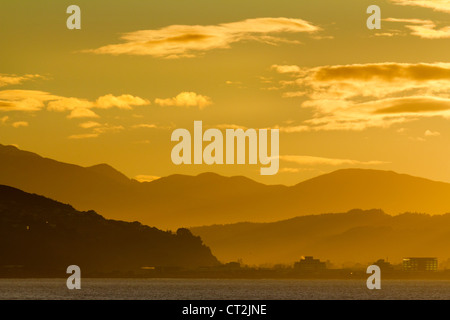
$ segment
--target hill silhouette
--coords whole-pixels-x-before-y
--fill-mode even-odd
[[[129,183],[130,179],[122,173],[118,171],[109,165],[102,163],[104,164],[100,164],[85,168],[93,172],[101,175],[106,178],[114,181],[118,183]]]
[[[218,261],[211,253],[209,248],[203,245],[200,238],[192,235],[188,229],[179,229],[176,234],[166,232],[134,222],[108,220],[93,211],[79,212],[72,207],[35,194],[30,194],[11,187],[0,185],[0,275],[11,269],[27,274],[64,276],[66,267],[73,264],[79,265],[85,274],[97,272],[129,272],[140,271],[141,267],[192,267],[217,265]]]
[[[381,258],[386,258],[397,263],[404,257],[411,256],[437,256],[441,262],[450,258],[450,214],[432,216],[427,214],[406,213],[395,216],[389,215],[380,210],[352,210],[345,213],[313,215],[299,217],[271,223],[242,223],[191,228],[192,233],[200,236],[206,244],[213,248],[215,255],[224,262],[242,259],[244,263],[255,264],[266,264],[291,263],[309,255],[338,264],[349,262],[356,263],[370,263]]]
[[[60,162],[9,146],[0,145],[0,183],[18,188],[27,192],[40,194],[65,203],[69,203],[81,210],[93,209],[108,218],[132,221],[136,220],[162,228],[175,230],[180,227],[233,223],[245,221],[260,222],[272,222],[297,216],[330,212],[343,212],[356,208],[366,209],[379,208],[390,214],[397,214],[403,212],[426,212],[430,214],[442,214],[450,211],[450,184],[387,171],[360,169],[343,169],[311,179],[290,187],[279,185],[265,185],[244,177],[225,177],[212,173],[205,173],[197,176],[173,175],[148,182],[139,182],[129,178],[106,164],[84,167]]]

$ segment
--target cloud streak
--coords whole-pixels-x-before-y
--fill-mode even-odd
[[[424,39],[446,39],[450,38],[450,26],[440,27],[442,28],[437,28],[437,24],[430,20],[414,19],[406,19],[388,18],[383,20],[389,22],[393,22],[406,23],[405,27],[411,30],[411,35],[417,36]]]
[[[180,92],[176,97],[163,99],[159,98],[155,99],[155,103],[161,106],[167,106],[190,107],[198,107],[199,109],[203,109],[208,106],[212,104],[212,101],[210,97],[198,94],[194,92]]]
[[[71,139],[85,139],[96,138],[105,133],[115,133],[123,131],[125,128],[121,125],[111,125],[107,123],[103,124],[97,122],[89,121],[87,122],[81,123],[79,126],[84,129],[90,129],[91,132],[87,133],[75,134],[69,136],[68,138]]]
[[[278,157],[280,160],[293,163],[300,165],[306,166],[325,165],[333,166],[350,165],[380,165],[389,163],[390,162],[378,161],[361,161],[349,159],[342,159],[319,157],[310,156],[290,155],[283,155]]]
[[[86,121],[88,122],[84,122],[78,125],[82,128],[87,129],[98,127],[102,125],[101,124],[97,122],[93,121]]]
[[[102,109],[116,108],[128,110],[131,110],[133,106],[138,106],[149,105],[151,101],[127,94],[119,96],[115,96],[110,94],[104,96],[100,97],[96,100],[95,107]]]
[[[302,70],[301,69],[299,66],[295,65],[272,65],[271,68],[272,69],[276,70],[277,72],[282,74],[287,73],[298,73]]]
[[[67,118],[96,118],[100,117],[91,109],[103,109],[116,108],[128,110],[136,106],[149,105],[151,101],[130,95],[125,95],[115,96],[110,94],[100,97],[95,101],[91,101],[73,97],[64,97],[51,94],[47,92],[34,90],[4,90],[0,92],[0,111],[25,111],[32,112],[46,109],[50,111],[63,112],[70,112]]]
[[[28,81],[39,78],[44,78],[40,75],[36,74],[28,74],[20,76],[12,74],[13,75],[4,74],[0,74],[0,87],[4,86],[21,84],[22,83],[26,81]]]
[[[13,123],[12,122],[12,126],[15,128],[24,127],[28,127],[29,125],[30,124],[26,121],[18,121]]]
[[[299,124],[278,127],[280,131],[289,132],[296,132],[326,130],[362,130],[372,127],[388,127],[396,123],[411,121],[427,117],[442,117],[450,120],[450,63],[421,63],[417,64],[395,63],[377,63],[375,64],[361,64],[326,66],[304,69],[296,73],[295,85],[301,88],[298,92],[299,96],[305,96],[301,107],[314,109],[314,117]]]
[[[226,23],[215,25],[172,25],[156,30],[142,30],[124,34],[120,38],[125,41],[124,43],[107,45],[96,49],[88,50],[83,51],[98,54],[125,55],[147,55],[159,58],[179,58],[194,57],[207,51],[215,49],[226,49],[230,48],[232,44],[244,41],[257,41],[269,44],[276,44],[284,42],[291,42],[298,43],[298,41],[293,41],[277,36],[282,33],[313,33],[319,31],[320,28],[302,19],[281,18],[262,18],[248,19],[236,22]]]
[[[418,6],[420,7],[434,9],[432,10],[450,13],[450,1],[448,0],[391,0],[394,4],[406,6]]]
[[[440,133],[440,132],[428,130],[426,130],[424,134],[424,136],[429,137],[434,137],[442,135]]]
[[[93,133],[90,133],[86,134],[77,134],[71,135],[67,138],[72,139],[77,139],[75,140],[83,139],[96,138],[100,135],[98,134]]]
[[[44,108],[45,104],[44,103],[48,101],[58,99],[59,97],[50,94],[46,92],[34,90],[4,90],[0,92],[0,111],[38,111]]]

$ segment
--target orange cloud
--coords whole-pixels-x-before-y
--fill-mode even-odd
[[[354,130],[358,131],[373,127],[381,127],[386,128],[394,124],[412,121],[422,118],[439,117],[450,119],[450,99],[423,96],[419,97],[390,98],[358,103],[350,101],[344,101],[337,106],[335,101],[330,100],[320,101],[309,101],[304,104],[305,107],[312,107],[316,109],[317,113],[315,118],[304,121],[304,124],[308,127],[307,131],[330,130]]]
[[[394,4],[406,6],[416,6],[433,9],[434,11],[449,12],[450,14],[450,1],[448,0],[391,0]]]
[[[390,162],[378,161],[361,161],[349,159],[341,159],[318,157],[311,156],[289,155],[283,155],[278,158],[283,161],[295,163],[299,165],[304,165],[308,166],[315,165],[329,165],[333,166],[348,165],[380,165],[389,163]]]
[[[61,112],[64,111],[71,111],[77,109],[89,109],[93,107],[94,105],[93,103],[89,101],[84,99],[80,99],[71,97],[71,98],[60,97],[58,100],[52,101],[48,103],[48,110]]]
[[[418,26],[410,25],[405,26],[413,31],[411,34],[422,38],[429,39],[446,39],[450,38],[450,26],[443,27],[439,29],[436,29],[436,25],[433,23],[434,24],[420,25]]]
[[[399,22],[407,24],[405,28],[412,30],[411,35],[417,36],[426,39],[443,39],[450,38],[450,26],[440,27],[442,28],[437,28],[437,26],[434,22],[430,20],[412,19],[404,19],[388,18],[384,21],[393,22]]]
[[[22,76],[14,75],[0,74],[0,87],[10,85],[15,85],[23,83],[21,82],[32,80],[37,78],[41,78],[43,77],[37,74],[27,74]]]
[[[450,109],[450,99],[445,98],[429,97],[408,97],[404,98],[395,98],[380,100],[379,101],[362,104],[359,105],[364,106],[369,108],[373,108],[373,113],[378,114],[420,114],[429,113],[434,114],[436,113],[441,114],[442,111],[446,111]]]
[[[102,109],[112,108],[116,107],[122,109],[130,109],[134,106],[149,105],[149,101],[136,96],[128,95],[114,96],[110,94],[100,97],[94,102],[84,99],[69,97],[65,97],[53,95],[47,92],[32,90],[4,90],[0,92],[0,110],[7,111],[38,111],[46,108],[50,111],[55,111],[59,112],[70,111],[68,118],[99,117],[92,109]]]
[[[108,45],[92,50],[85,50],[85,52],[90,52],[98,54],[107,54],[118,55],[122,54],[135,55],[148,55],[161,58],[170,58],[193,57],[204,52],[215,49],[223,49],[230,48],[231,44],[238,42],[249,40],[258,41],[273,44],[290,41],[283,38],[272,36],[272,34],[289,33],[312,33],[321,29],[304,20],[300,19],[281,18],[261,18],[249,19],[241,21],[216,25],[173,25],[155,30],[142,30],[124,34],[121,38],[126,41],[125,43]]]
[[[301,69],[299,66],[295,65],[272,65],[271,68],[272,69],[276,70],[277,72],[282,74],[287,73],[298,73],[302,70]]]
[[[439,117],[450,118],[450,97],[449,93],[450,83],[450,63],[421,63],[417,64],[395,63],[379,63],[375,64],[362,64],[327,66],[322,66],[303,70],[297,74],[296,85],[301,88],[297,93],[305,98],[301,107],[314,109],[314,117],[299,124],[292,124],[278,127],[280,131],[293,132],[324,130],[363,130],[370,127],[388,127],[396,123],[416,120],[425,117]]]
[[[120,109],[132,109],[132,106],[136,106],[149,105],[150,101],[141,98],[126,94],[127,95],[115,96],[111,95],[113,94],[109,94],[98,98],[95,104],[95,107],[103,109],[107,109],[109,108],[116,107]]]
[[[278,126],[280,125],[273,126],[273,129],[279,129],[280,132],[291,133],[295,133],[302,132],[311,131],[311,127],[307,125],[294,125],[288,124],[290,125]]]
[[[0,92],[0,110],[5,111],[38,111],[44,108],[45,106],[44,102],[60,98],[47,92],[32,90],[4,90]]]
[[[87,108],[74,108],[67,117],[67,118],[71,119],[76,118],[99,118],[99,117],[96,113],[91,110]]]
[[[14,128],[25,127],[29,126],[29,123],[25,121],[19,121],[12,123],[12,125]]]
[[[80,127],[86,129],[94,128],[97,127],[101,126],[101,124],[97,122],[93,121],[89,121],[79,124]]]
[[[224,130],[229,129],[233,129],[237,130],[238,129],[246,130],[249,129],[245,126],[234,124],[217,124],[219,125],[215,125],[214,128],[222,129]]]
[[[93,130],[93,133],[98,134],[102,134],[108,132],[119,132],[125,129],[122,125],[114,125],[104,124],[104,125],[97,127],[96,126]]]
[[[84,129],[91,129],[89,133],[75,134],[68,137],[70,139],[79,139],[96,138],[102,134],[109,133],[116,133],[121,131],[125,129],[122,125],[111,125],[107,123],[102,124],[97,122],[92,121],[88,121],[88,122],[81,123],[79,126]]]
[[[300,92],[314,99],[343,101],[347,99],[364,98],[382,98],[392,95],[404,94],[409,92],[412,95],[432,95],[448,93],[448,89],[450,84],[450,63],[420,63],[416,64],[398,63],[376,63],[374,64],[359,64],[328,66],[324,66],[308,69],[296,80],[296,84],[304,89],[298,92]]]
[[[450,80],[450,63],[436,63],[432,64],[426,63],[413,64],[401,63],[378,63],[374,64],[356,64],[348,65],[326,66],[312,68],[314,79],[318,81],[331,81],[354,80],[367,82],[370,81],[386,81],[384,82],[403,80],[425,81],[430,80]]]
[[[75,134],[68,137],[70,139],[81,139],[96,138],[100,135],[96,134],[93,134],[91,133],[89,134]]]
[[[426,137],[430,137],[439,136],[441,135],[440,132],[428,130],[426,130],[424,134]]]
[[[149,128],[153,129],[154,128],[158,128],[158,126],[154,124],[150,124],[145,123],[141,124],[137,124],[132,126],[133,129],[145,128]]]
[[[164,106],[192,107],[197,107],[200,109],[202,109],[211,104],[212,104],[211,98],[198,94],[194,92],[182,92],[175,97],[164,99],[158,99],[160,98],[155,99],[155,103]]]

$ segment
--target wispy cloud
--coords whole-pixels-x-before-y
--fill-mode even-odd
[[[85,99],[73,98],[59,97],[54,101],[52,101],[48,103],[48,110],[61,112],[64,111],[69,111],[77,109],[89,109],[93,107],[94,106],[93,102],[89,101]]]
[[[297,76],[295,83],[299,89],[298,94],[306,98],[301,107],[314,109],[314,117],[298,124],[280,126],[279,130],[287,132],[295,132],[321,130],[361,130],[371,127],[387,127],[395,123],[410,121],[425,117],[439,117],[450,118],[450,63],[415,64],[397,63],[378,63],[376,64],[362,64],[327,66],[304,69]]]
[[[406,24],[405,27],[411,30],[411,35],[417,36],[426,39],[445,39],[450,38],[450,26],[445,26],[438,29],[437,24],[430,20],[414,19],[406,19],[388,18],[383,21],[392,22],[398,22]]]
[[[13,122],[12,125],[14,128],[25,127],[29,126],[29,123],[26,121],[16,121],[18,122]]]
[[[0,111],[38,111],[46,108],[49,111],[63,112],[70,111],[68,118],[95,118],[100,117],[91,109],[106,109],[110,108],[131,109],[135,106],[149,105],[151,101],[130,95],[125,95],[115,96],[110,94],[100,97],[95,101],[90,101],[86,99],[71,97],[66,97],[54,95],[47,92],[34,90],[4,90],[0,92]]]
[[[278,65],[274,64],[276,65],[272,65],[271,68],[282,74],[287,73],[298,73],[302,70],[301,69],[299,66],[295,65]]]
[[[426,130],[424,134],[427,137],[433,137],[442,135],[440,133],[440,132],[428,130]]]
[[[25,121],[19,121],[11,122],[9,116],[2,116],[4,117],[0,117],[0,123],[1,125],[5,125],[10,124],[12,127],[17,128],[23,127],[27,127],[29,126],[29,122]]]
[[[290,92],[286,92],[282,93],[282,97],[285,98],[287,98],[302,97],[306,95],[306,92],[297,91],[294,91]]]
[[[132,126],[133,129],[144,128],[155,128],[159,127],[155,124],[141,123],[143,124],[139,124],[133,125]]]
[[[311,156],[289,155],[282,155],[278,158],[283,161],[295,163],[299,165],[311,166],[318,165],[328,165],[332,166],[349,165],[380,165],[389,163],[390,162],[378,161],[363,161],[348,159],[341,159],[318,157]]]
[[[101,124],[101,123],[89,121],[90,122],[85,122],[80,124],[80,128],[81,127],[85,129],[90,129],[89,133],[74,134],[69,136],[68,138],[71,139],[81,139],[96,138],[105,133],[116,133],[125,130],[125,127],[121,125],[111,125],[107,123]]]
[[[448,0],[391,0],[394,4],[406,6],[417,6],[425,8],[429,8],[435,10],[435,11],[448,12],[450,13],[450,1]]]
[[[85,108],[76,108],[72,110],[71,110],[70,114],[66,117],[70,119],[85,118],[99,118],[99,115],[98,115],[93,111],[91,109]]]
[[[170,130],[175,128],[176,127],[173,123],[166,125],[162,125],[154,123],[139,123],[137,124],[131,125],[130,129],[155,129]]]
[[[96,138],[100,135],[99,134],[89,133],[87,134],[77,134],[71,135],[67,138],[72,139],[83,139]]]
[[[195,93],[196,92],[180,92],[176,97],[163,99],[159,98],[155,99],[155,103],[162,106],[168,106],[189,107],[198,107],[199,109],[203,109],[213,103],[210,97]]]
[[[244,41],[256,41],[273,44],[291,41],[276,35],[283,33],[312,33],[320,30],[318,27],[302,19],[281,18],[259,18],[215,25],[172,25],[156,30],[142,30],[124,34],[120,37],[125,43],[107,45],[96,49],[83,51],[99,54],[106,54],[119,55],[123,54],[134,55],[147,55],[160,58],[171,58],[194,57],[207,51],[215,49],[229,49],[233,43]]]
[[[234,124],[217,124],[219,125],[215,125],[214,128],[223,129],[238,129],[247,130],[247,127],[245,126]]]
[[[299,125],[287,124],[285,125],[276,125],[271,128],[275,129],[279,129],[280,132],[290,133],[294,133],[311,131],[312,129],[310,126],[306,125]]]
[[[380,33],[375,33],[374,36],[379,37],[392,37],[396,35],[397,35],[397,33],[391,32],[382,32]]]
[[[111,95],[113,94],[109,94],[98,98],[95,104],[95,107],[103,109],[107,109],[116,107],[120,109],[124,109],[131,110],[133,106],[137,106],[150,105],[150,101],[134,96],[128,94],[117,96]]]
[[[100,126],[93,128],[93,133],[98,134],[102,134],[108,132],[119,132],[124,130],[125,128],[124,126],[120,125],[110,125],[107,123]]]
[[[19,75],[11,74],[0,74],[0,87],[10,85],[15,85],[20,84],[26,81],[29,81],[34,79],[43,78],[41,75],[35,74],[28,74],[20,76]]]
[[[97,122],[93,121],[86,121],[88,122],[84,122],[78,125],[82,128],[87,129],[98,127],[102,125],[101,124]]]
[[[38,111],[44,108],[47,101],[59,99],[60,97],[51,94],[47,92],[42,91],[30,90],[4,90],[0,92],[0,111]]]

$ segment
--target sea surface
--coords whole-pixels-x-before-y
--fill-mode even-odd
[[[450,299],[450,281],[444,280],[388,280],[382,281],[380,290],[367,290],[365,280],[249,280],[185,279],[81,279],[81,290],[68,290],[66,284],[66,279],[0,279],[0,300],[21,299],[19,300],[35,299],[51,300],[55,299],[90,300],[125,300],[129,299],[160,300],[228,300],[267,299],[274,300],[350,299]]]

